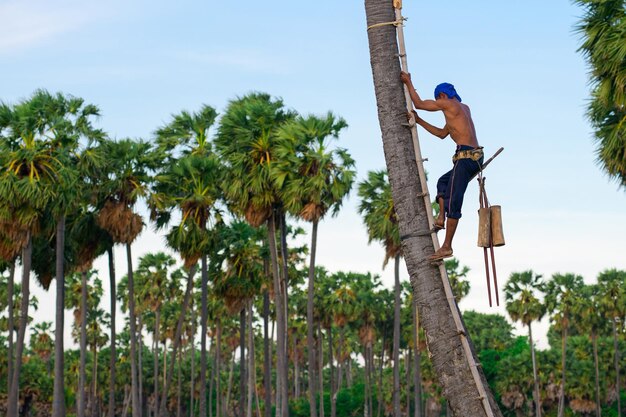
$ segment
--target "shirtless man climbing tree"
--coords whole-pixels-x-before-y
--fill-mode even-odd
[[[435,230],[447,229],[444,242],[440,249],[431,256],[428,260],[435,261],[453,256],[452,241],[460,218],[464,195],[470,180],[480,171],[483,161],[483,152],[478,143],[469,107],[461,102],[461,98],[457,93],[453,85],[448,83],[439,84],[434,91],[435,100],[422,100],[413,86],[410,74],[401,72],[401,81],[406,84],[415,108],[419,110],[434,111],[442,111],[445,117],[446,124],[442,129],[432,125],[420,118],[415,110],[411,111],[416,122],[430,133],[442,139],[449,135],[457,145],[453,160],[453,169],[441,176],[437,183],[437,195],[436,199],[440,209],[438,217],[435,221]]]

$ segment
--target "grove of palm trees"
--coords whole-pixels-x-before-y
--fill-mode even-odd
[[[406,242],[406,232],[428,222],[424,211],[437,210],[436,205],[419,207],[407,177],[417,176],[406,127],[401,124],[403,100],[393,25],[368,36],[373,78],[387,166],[364,172],[344,141],[350,121],[331,109],[318,113],[301,112],[279,96],[259,90],[232,96],[222,109],[205,103],[170,109],[170,116],[152,127],[147,137],[118,137],[107,129],[107,118],[99,105],[70,92],[43,88],[23,92],[21,100],[0,100],[0,382],[0,414],[9,417],[187,417],[432,417],[464,415],[462,405],[482,401],[468,396],[470,381],[464,373],[450,374],[459,363],[455,330],[440,311],[451,311],[438,287],[430,285],[438,270],[423,260],[424,241]],[[535,258],[519,253],[514,271],[500,278],[502,313],[462,308],[484,272],[471,270],[463,258],[450,258],[443,263],[475,358],[497,416],[625,416],[626,409],[626,270],[610,260],[596,276],[583,275],[574,265],[560,265],[559,273],[544,274]],[[599,166],[623,188],[626,157],[624,110],[626,95],[626,50],[619,41],[626,30],[626,6],[623,1],[577,0],[583,14],[575,29],[581,38],[579,51],[591,67],[591,92],[587,116],[594,131]],[[379,248],[380,269],[366,271],[338,267],[320,248],[326,221],[346,212],[366,230],[367,243]],[[393,19],[390,1],[365,0],[367,24]],[[159,238],[147,251],[140,238],[149,233]],[[353,246],[355,236],[341,236],[343,247]],[[392,270],[392,283],[381,277]]]

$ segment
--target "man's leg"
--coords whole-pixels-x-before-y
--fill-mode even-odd
[[[435,219],[435,229],[437,230],[444,229],[445,227],[445,215],[444,204],[444,200],[442,196],[438,196],[437,200],[439,207],[439,213],[437,219]]]
[[[444,242],[438,251],[436,251],[433,255],[429,257],[429,260],[438,260],[446,258],[451,257],[453,253],[452,246],[452,241],[458,225],[459,219],[451,218],[447,218],[446,225],[446,234]]]

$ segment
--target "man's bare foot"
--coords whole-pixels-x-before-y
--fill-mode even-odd
[[[452,257],[453,253],[453,249],[449,248],[442,247],[427,259],[430,261],[436,261],[441,260],[445,258]]]
[[[444,220],[440,219],[435,219],[434,226],[434,230],[437,231],[445,229],[445,218]]]

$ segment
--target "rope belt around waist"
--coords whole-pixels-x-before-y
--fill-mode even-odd
[[[452,161],[455,162],[460,159],[471,159],[475,161],[477,161],[481,159],[484,155],[482,147],[480,147],[480,148],[468,150],[463,150],[456,152],[453,156]]]

